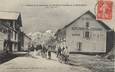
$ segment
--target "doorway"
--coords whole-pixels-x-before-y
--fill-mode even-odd
[[[82,49],[82,44],[83,43],[79,42],[77,44],[78,51],[81,51]]]

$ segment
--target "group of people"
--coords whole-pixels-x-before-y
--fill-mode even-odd
[[[36,55],[38,55],[43,56],[41,57],[45,58],[51,59],[51,46],[46,47],[45,45],[35,45],[37,46],[32,45],[30,46],[28,46],[28,55],[32,50],[34,53],[34,57],[36,53]]]
[[[69,57],[69,53],[67,45],[66,47],[61,47],[63,48],[59,47],[58,48],[57,55],[59,62],[60,62],[63,63],[61,62],[68,63]]]
[[[47,48],[43,45],[43,46],[41,50],[41,55],[44,59],[45,58],[51,59],[51,46],[47,46],[49,47]],[[48,56],[48,57],[47,58],[47,56]]]
[[[28,52],[33,51],[35,51],[35,53],[38,52],[37,54],[43,57],[44,58],[46,58],[51,59],[52,53],[52,46],[48,45],[50,46],[41,45],[37,45],[36,48],[33,44],[30,48],[29,46]],[[67,45],[66,47],[63,47],[59,46],[58,48],[57,46],[57,51],[55,52],[59,61],[59,62],[63,63],[61,62],[68,63],[68,60],[69,54]]]

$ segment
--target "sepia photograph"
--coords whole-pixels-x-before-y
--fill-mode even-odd
[[[114,68],[115,54],[115,1],[113,0],[0,0],[0,72],[115,72]]]

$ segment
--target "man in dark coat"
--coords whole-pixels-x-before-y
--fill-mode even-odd
[[[61,56],[61,51],[62,51],[61,47],[59,47],[57,53],[57,58],[60,54]]]
[[[48,46],[48,59],[51,59],[51,46]]]

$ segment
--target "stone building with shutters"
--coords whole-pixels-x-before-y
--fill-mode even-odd
[[[4,53],[4,40],[6,39],[7,35],[4,33],[0,31],[0,54]]]
[[[4,12],[0,12],[0,28],[1,32],[5,34],[7,37],[5,40],[6,40],[8,44],[7,49],[7,50],[11,52],[14,51],[19,51],[20,49],[20,42],[21,42],[19,38],[20,38],[21,29],[20,28],[22,27],[21,14],[17,12],[10,12],[2,11]]]
[[[57,31],[55,35],[56,37],[57,43],[65,43],[68,48],[68,49],[70,52],[81,53],[105,53],[109,51],[112,47],[113,37],[113,33],[112,29],[108,27],[105,23],[99,20],[96,20],[96,18],[94,14],[92,12],[88,11],[86,12],[74,20],[69,24],[62,28]]]

